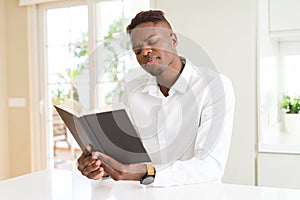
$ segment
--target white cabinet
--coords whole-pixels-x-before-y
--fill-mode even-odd
[[[258,65],[259,80],[258,84],[259,124],[257,168],[257,182],[259,186],[290,188],[300,189],[300,134],[287,132],[282,123],[282,117],[279,111],[279,104],[278,100],[281,98],[283,93],[291,91],[298,95],[298,84],[294,82],[298,79],[292,78],[294,74],[297,75],[295,71],[300,62],[300,43],[295,41],[300,41],[300,0],[259,0],[259,17],[258,36],[259,40],[258,53],[259,67]],[[275,199],[286,199],[286,197],[279,197]],[[278,41],[270,40],[270,36]],[[281,41],[290,41],[286,43]]]
[[[271,37],[274,38],[284,41],[295,40],[299,40],[300,38],[300,1],[298,0],[270,0],[269,3],[269,17],[270,27],[269,25]]]
[[[261,186],[288,188],[300,189],[300,154],[287,154],[265,153],[259,153],[258,156],[258,185]]]
[[[270,0],[270,6],[269,4],[270,14],[270,31],[279,31],[296,30],[300,30],[300,1],[298,0]]]

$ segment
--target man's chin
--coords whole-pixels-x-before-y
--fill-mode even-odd
[[[149,72],[151,75],[156,77],[162,75],[163,73],[167,68],[167,66],[163,66],[158,69],[154,71]]]

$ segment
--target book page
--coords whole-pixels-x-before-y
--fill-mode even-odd
[[[84,109],[82,105],[77,101],[73,99],[68,99],[66,100],[62,103],[62,104],[57,107],[59,107],[67,111],[68,112],[69,112],[78,117],[79,117],[84,113]]]

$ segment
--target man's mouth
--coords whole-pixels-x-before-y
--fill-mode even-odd
[[[156,61],[157,57],[152,57],[148,59],[146,63],[147,64],[154,64]]]

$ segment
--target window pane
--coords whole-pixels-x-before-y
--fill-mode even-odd
[[[128,35],[126,33],[126,28],[132,18],[139,12],[143,10],[149,10],[150,4],[149,0],[126,0],[124,1],[119,0],[115,1],[101,1],[96,4],[96,42],[97,46],[93,54],[95,57],[97,65],[95,70],[99,76],[97,79],[97,98],[98,105],[95,107],[100,107],[114,103],[112,102],[120,101],[120,97],[123,91],[121,82],[124,76],[129,70],[138,66],[130,47],[130,43]]]
[[[128,19],[132,19],[138,12],[148,10],[150,9],[150,1],[148,0],[125,0],[123,6],[124,4],[124,17]]]
[[[101,1],[96,4],[96,40],[98,41],[102,41],[105,36],[107,35],[109,28],[109,27],[114,21],[119,19],[122,18],[122,1],[120,0],[116,0],[118,1]]]
[[[292,96],[296,96],[300,95],[300,81],[299,77],[300,73],[300,54],[298,55],[285,56],[284,59],[283,66],[284,70],[284,92]]]
[[[47,49],[48,70],[48,74],[49,80],[48,78],[49,83],[56,83],[60,81],[59,76],[58,78],[57,73],[63,73],[68,66],[69,68],[72,64],[71,63],[71,58],[68,46],[49,46]]]
[[[88,73],[86,69],[85,62],[87,58],[88,42],[88,8],[85,4],[81,6],[73,6],[61,8],[55,8],[46,10],[46,54],[45,56],[47,77],[48,105],[48,119],[49,141],[54,143],[54,152],[51,144],[49,147],[49,157],[51,158],[55,152],[56,147],[69,147],[70,149],[71,144],[75,143],[57,113],[52,104],[60,104],[65,100],[69,98],[73,98],[80,101],[86,106],[89,101]],[[60,162],[59,156],[55,158],[56,163]],[[69,158],[63,158],[66,159],[74,159],[74,155]],[[77,146],[71,145],[75,148],[79,148]]]
[[[48,83],[52,85],[56,83],[61,84],[69,84],[69,92],[71,87],[79,96],[87,96],[84,94],[79,94],[81,92],[76,88],[74,88],[78,78],[83,74],[85,66],[84,65],[87,58],[87,48],[88,16],[88,9],[86,5],[78,6],[64,8],[48,9],[47,12],[47,41],[46,39],[47,47],[46,51],[47,53],[48,79]],[[55,88],[49,87],[50,93],[57,92],[61,85],[57,85]],[[80,90],[85,92],[86,90]]]
[[[51,9],[47,10],[46,18],[47,20],[47,42],[46,40],[47,45],[59,45],[68,44],[66,43],[70,40],[66,40],[66,38],[69,38],[69,19],[68,15],[65,14],[68,13],[69,8],[60,8],[56,9]]]

